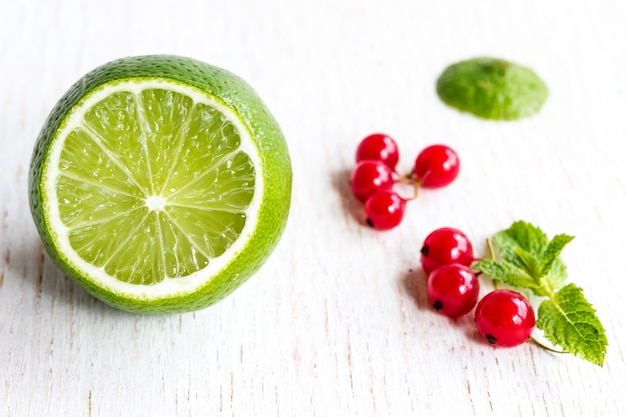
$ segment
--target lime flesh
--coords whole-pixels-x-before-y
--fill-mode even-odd
[[[134,284],[151,284],[167,278],[184,277],[206,267],[210,259],[222,255],[240,235],[247,219],[245,211],[252,200],[255,182],[254,167],[248,155],[240,150],[240,138],[234,125],[213,107],[200,103],[196,104],[188,97],[171,90],[150,88],[137,94],[127,91],[113,93],[97,103],[85,113],[83,123],[68,134],[60,156],[60,170],[56,185],[61,220],[68,229],[69,241],[80,257],[95,266],[104,268],[106,273],[122,281]]]

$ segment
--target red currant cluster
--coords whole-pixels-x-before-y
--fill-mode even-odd
[[[389,230],[399,225],[404,216],[406,204],[409,199],[401,197],[393,188],[398,183],[413,185],[416,195],[418,187],[429,188],[441,188],[451,183],[459,174],[460,162],[456,152],[446,145],[437,144],[429,146],[423,149],[416,158],[412,172],[404,176],[397,175],[396,166],[399,160],[399,153],[397,144],[390,136],[380,133],[375,133],[364,138],[360,143],[356,152],[356,166],[351,176],[351,186],[353,194],[360,202],[364,203],[368,224],[378,230]]]
[[[468,313],[476,306],[475,315],[475,323],[479,332],[491,345],[503,347],[512,347],[527,342],[535,325],[534,311],[526,298],[517,292],[503,289],[498,289],[489,293],[478,302],[479,292],[479,283],[476,275],[469,267],[475,261],[472,244],[466,235],[458,229],[447,227],[435,230],[426,238],[421,249],[421,264],[428,277],[427,289],[429,302],[436,311],[452,318],[456,318]]]

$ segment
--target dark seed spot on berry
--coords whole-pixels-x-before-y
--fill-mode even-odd
[[[424,245],[421,249],[420,251],[423,256],[428,256],[429,250],[429,249],[428,245]]]
[[[367,218],[366,221],[367,225],[371,227],[374,227],[374,225],[372,221],[370,220],[372,219]]]
[[[433,308],[438,311],[440,311],[443,307],[443,305],[441,301],[439,300],[435,300],[435,302],[433,304]]]
[[[489,334],[485,335],[486,338],[489,343],[489,344],[493,345],[496,344],[497,341],[495,337]]]

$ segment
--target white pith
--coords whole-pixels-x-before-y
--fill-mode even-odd
[[[82,275],[100,287],[125,297],[150,300],[191,292],[204,285],[228,265],[245,246],[256,227],[263,191],[263,178],[259,152],[247,129],[232,110],[208,94],[194,87],[163,79],[141,79],[137,80],[117,81],[104,84],[91,92],[76,105],[68,114],[53,139],[46,157],[43,170],[44,214],[54,245],[65,261]],[[234,125],[240,135],[241,143],[239,149],[249,155],[255,170],[255,179],[254,194],[249,206],[245,211],[247,218],[245,225],[238,239],[219,257],[211,258],[208,266],[185,277],[172,278],[168,277],[157,283],[146,285],[129,284],[110,276],[103,268],[95,266],[81,258],[71,246],[68,237],[68,229],[60,220],[56,182],[60,174],[59,165],[60,157],[67,135],[73,130],[83,124],[83,118],[87,110],[104,98],[116,92],[124,91],[138,94],[145,89],[167,89],[190,97],[195,104],[200,103],[217,109]],[[152,210],[161,210],[164,202],[158,195],[146,198],[145,204]]]

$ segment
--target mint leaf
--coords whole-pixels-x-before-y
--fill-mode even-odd
[[[541,265],[536,256],[533,255],[520,247],[516,247],[513,252],[516,257],[518,262],[528,274],[532,277],[538,277],[541,269]]]
[[[557,292],[551,297],[542,302],[538,310],[537,328],[544,330],[544,336],[554,344],[560,346],[565,350],[597,365],[602,366],[605,358],[608,342],[605,331],[592,306],[585,298],[581,289],[573,284],[569,284]]]
[[[527,252],[536,258],[540,258],[548,244],[548,239],[543,231],[529,223],[522,221],[516,221],[507,229],[497,233],[494,237],[500,252],[505,260],[514,264],[520,267],[524,267],[515,251],[519,248]]]
[[[542,255],[542,264],[539,276],[542,277],[552,275],[550,281],[553,285],[553,288],[558,288],[562,285],[565,278],[565,270],[564,265],[560,262],[559,255],[565,246],[575,238],[565,234],[560,234],[553,237]]]
[[[561,258],[557,258],[554,262],[550,271],[545,277],[541,278],[545,283],[547,280],[547,286],[553,291],[563,287],[564,284],[567,277],[567,269],[564,263]]]
[[[539,291],[540,287],[535,280],[522,269],[518,268],[517,266],[507,262],[496,261],[488,259],[484,259],[472,265],[472,268],[480,271],[497,281],[508,285],[526,288],[530,289],[534,291]]]
[[[559,288],[563,286],[566,278],[566,269],[559,256],[562,250],[574,237],[564,234],[556,235],[551,241],[541,229],[527,222],[521,221],[516,221],[507,229],[497,233],[494,237],[500,252],[505,260],[526,271],[528,275],[549,292]]]

